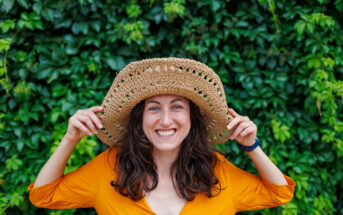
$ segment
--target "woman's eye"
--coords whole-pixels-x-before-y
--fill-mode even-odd
[[[174,105],[176,106],[172,106],[176,109],[181,109],[183,107],[179,105]]]
[[[150,111],[154,111],[158,110],[158,107],[153,107],[149,108]]]

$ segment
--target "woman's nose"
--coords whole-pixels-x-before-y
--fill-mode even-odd
[[[171,115],[170,111],[163,111],[161,114],[160,122],[162,126],[166,127],[170,126],[170,125],[172,122],[172,113]]]

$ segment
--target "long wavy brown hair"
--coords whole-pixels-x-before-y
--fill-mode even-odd
[[[213,147],[208,141],[206,128],[203,117],[198,106],[189,100],[191,125],[190,131],[187,137],[182,141],[180,152],[176,160],[172,163],[170,171],[171,174],[174,187],[179,195],[188,201],[192,201],[197,193],[203,193],[210,198],[219,194],[222,189],[219,180],[215,175],[214,168],[219,160],[214,152],[220,152]],[[133,108],[126,130],[115,144],[110,149],[117,148],[117,153],[114,168],[117,173],[116,179],[111,181],[111,185],[123,196],[129,196],[132,200],[137,201],[144,197],[144,190],[146,193],[153,190],[157,187],[158,181],[157,167],[153,160],[152,152],[154,148],[144,134],[142,125],[143,115],[145,104],[143,100]],[[147,183],[149,175],[151,182]]]

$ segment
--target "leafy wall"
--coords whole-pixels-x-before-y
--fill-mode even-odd
[[[186,1],[182,0],[146,1],[46,0],[0,0],[0,214],[95,214],[94,209],[54,210],[38,209],[29,202],[27,188],[56,147],[66,131],[68,119],[78,109],[100,104],[117,72],[129,62],[145,58],[173,56],[191,58],[204,62],[216,71],[225,85],[228,104],[239,113],[249,116],[259,127],[258,135],[263,149],[284,173],[292,177],[297,183],[294,200],[285,206],[257,211],[262,214],[343,214],[343,81],[343,57],[342,42],[343,0],[306,0],[302,1],[288,0],[249,0],[245,1],[229,0]],[[73,171],[105,149],[105,145],[93,136],[84,138],[74,151],[69,161],[65,172]],[[248,157],[230,141],[218,147],[227,154],[229,159],[241,168],[256,172]]]

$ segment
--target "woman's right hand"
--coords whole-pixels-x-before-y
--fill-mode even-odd
[[[102,106],[96,106],[88,109],[80,110],[77,111],[69,120],[68,125],[68,129],[65,135],[65,139],[66,138],[70,141],[78,143],[84,136],[88,135],[92,135],[92,133],[98,134],[97,133],[97,129],[101,129],[103,127],[102,125],[101,118],[100,118],[94,113],[99,112],[104,110]]]

